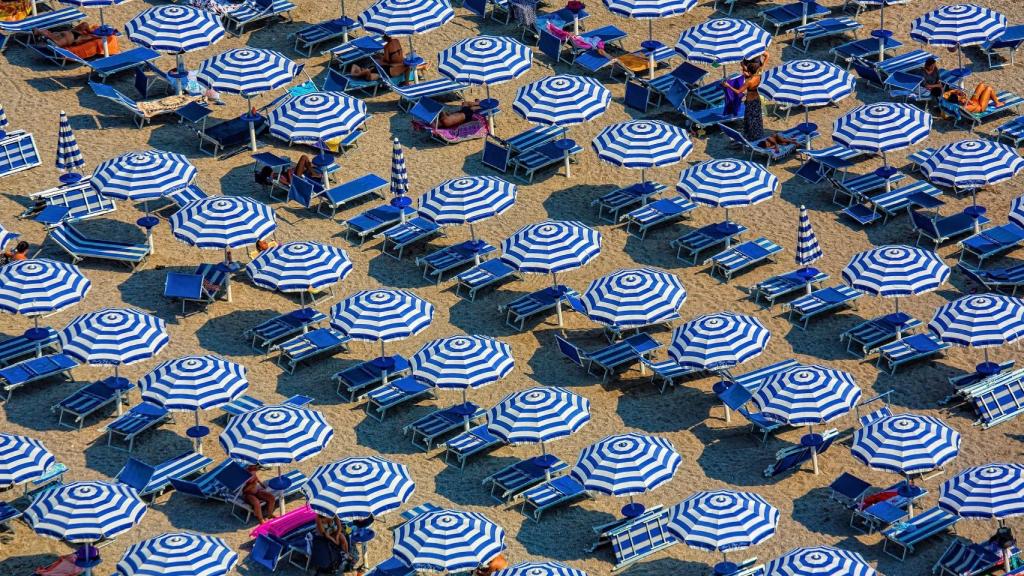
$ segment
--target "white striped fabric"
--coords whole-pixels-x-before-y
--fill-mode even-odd
[[[412,374],[415,378],[438,388],[455,389],[479,388],[505,378],[515,368],[515,361],[510,347],[507,343],[485,336],[457,335],[428,342],[409,359]]]
[[[145,375],[137,382],[144,400],[174,411],[186,411],[205,410],[218,407],[232,401],[244,393],[249,386],[244,366],[215,355],[206,354],[185,356],[164,362]]]
[[[779,185],[779,179],[763,166],[750,161],[713,159],[684,169],[681,173],[676,187],[678,191],[693,202],[710,206],[727,208],[753,205],[771,198]]]
[[[272,134],[290,143],[295,142],[315,143],[344,137],[360,128],[369,118],[364,101],[339,92],[314,92],[292,98],[272,110],[268,116],[269,129]]]
[[[85,164],[84,158],[82,154],[67,116],[66,112],[62,110],[60,114],[55,167],[62,172],[74,172]]]
[[[380,0],[359,15],[358,21],[366,32],[396,36],[406,36],[427,32],[443,25],[454,17],[454,12],[447,0]]]
[[[756,317],[726,312],[700,316],[674,329],[668,353],[674,359],[684,367],[713,371],[731,368],[756,357],[764,351],[771,338],[769,330]]]
[[[40,258],[12,262],[0,268],[0,311],[9,313],[33,316],[57,312],[82,301],[91,289],[92,283],[74,264]]]
[[[238,554],[219,537],[185,532],[173,532],[159,535],[142,541],[130,546],[117,564],[115,576],[228,576],[238,561]]]
[[[255,285],[271,290],[278,290],[282,292],[301,292],[321,289],[336,284],[346,278],[352,270],[352,264],[346,252],[342,249],[331,245],[314,242],[290,242],[266,249],[246,266],[246,271]]]
[[[671,480],[682,462],[681,457],[669,440],[657,436],[631,433],[607,437],[583,449],[570,474],[588,490],[616,496],[628,496],[640,494],[653,490]]]
[[[872,468],[907,475],[923,473],[938,469],[958,455],[961,441],[961,435],[936,417],[906,413],[901,413],[879,419],[855,431],[851,447],[852,455]]]
[[[415,484],[406,466],[376,457],[349,457],[317,468],[302,488],[310,506],[321,515],[336,516],[343,520],[360,520],[384,514],[399,507],[409,499],[415,490]]]
[[[220,444],[231,458],[245,463],[263,465],[282,465],[305,460],[318,454],[325,449],[333,437],[334,431],[320,412],[307,408],[286,404],[282,405],[267,405],[232,418],[219,437]]]
[[[832,138],[836,142],[851,149],[874,153],[882,153],[906,148],[922,141],[929,136],[932,125],[932,115],[912,104],[883,102],[862,105],[841,116],[834,122]]]
[[[778,103],[796,106],[812,107],[830,105],[852,95],[855,85],[855,77],[845,70],[834,64],[817,60],[806,59],[787,61],[764,72],[759,90],[765,97]]]
[[[698,491],[672,507],[666,529],[689,546],[708,551],[730,551],[742,549],[762,543],[775,534],[780,516],[779,510],[770,504],[761,496],[753,493],[728,490]]]
[[[460,224],[478,222],[502,214],[515,203],[517,196],[517,186],[498,177],[484,176],[466,176],[461,178],[445,180],[419,197],[418,214],[442,225]]]
[[[37,496],[24,512],[23,517],[37,534],[74,543],[95,543],[103,539],[113,538],[127,531],[140,522],[148,509],[135,489],[124,484],[96,481],[80,481],[57,486],[47,490]]]
[[[250,96],[285,86],[290,82],[299,71],[299,66],[281,53],[271,50],[251,48],[238,48],[226,51],[204,60],[200,65],[197,72],[197,80],[209,87],[219,91]]]
[[[795,261],[797,265],[807,266],[822,258],[823,254],[811,224],[808,212],[805,206],[801,205],[800,210],[797,239],[797,247],[795,257]]]
[[[928,326],[943,341],[961,346],[980,347],[1000,346],[1015,342],[1024,336],[1024,300],[1013,296],[989,293],[969,295],[943,305],[938,308]]]
[[[921,165],[921,170],[930,181],[938,185],[964,189],[973,189],[1009,180],[1018,174],[1024,167],[1024,161],[1014,148],[1002,143],[979,139],[963,140],[942,146]]]
[[[434,305],[406,290],[377,289],[360,291],[334,305],[331,309],[331,325],[343,332],[352,339],[368,341],[389,341],[402,339],[415,335],[427,328],[433,320]]]
[[[842,549],[825,546],[796,548],[769,562],[764,569],[764,576],[879,576],[878,572],[867,563],[860,554]]]
[[[600,254],[602,242],[602,233],[579,222],[550,220],[525,226],[509,237],[502,241],[503,259],[522,272],[535,273],[554,273],[566,271],[584,266]]]
[[[915,19],[912,24],[910,32],[911,39],[937,46],[958,47],[981,44],[996,38],[1006,30],[1007,20],[1004,15],[989,8],[972,4],[958,4],[942,6]]]
[[[860,400],[862,393],[850,373],[817,365],[804,365],[770,376],[756,391],[753,398],[761,413],[768,419],[794,426],[813,425],[825,423],[847,414]]]
[[[134,43],[157,51],[174,54],[189,52],[211,46],[224,37],[225,30],[218,15],[212,12],[188,6],[166,5],[152,7],[141,12],[125,24],[125,33]]]
[[[698,0],[602,0],[609,11],[617,15],[638,19],[646,19],[665,18],[682,14],[696,6]]]
[[[37,479],[56,463],[56,459],[39,440],[25,436],[4,433],[0,433],[0,489],[5,489]]]
[[[591,78],[571,75],[557,75],[546,77],[518,88],[512,108],[526,120],[539,124],[547,125],[568,126],[586,122],[603,114],[611,101],[611,92],[595,79]]]
[[[684,129],[662,121],[652,120],[633,120],[610,125],[603,129],[591,143],[593,149],[600,159],[613,165],[622,167],[643,169],[671,165],[679,162],[693,151],[693,145]]]
[[[648,268],[632,268],[619,270],[594,280],[583,294],[582,301],[589,317],[597,322],[622,330],[642,327],[669,321],[678,317],[678,310],[686,300],[687,293],[680,279],[674,274],[665,271]]]
[[[198,174],[197,170],[184,155],[160,150],[146,150],[123,154],[105,161],[96,167],[90,179],[91,186],[104,195],[112,198],[136,201],[153,200],[183,189],[192,183]]]
[[[677,51],[686,59],[695,62],[720,65],[737,62],[757,56],[765,52],[771,43],[772,36],[762,28],[746,20],[731,18],[720,18],[707,21],[687,29],[683,31],[675,47]]]
[[[272,207],[247,197],[235,196],[210,196],[189,202],[170,217],[171,230],[175,237],[192,246],[209,249],[221,249],[234,248],[256,244],[260,240],[271,235],[277,228],[275,212]]]
[[[438,72],[456,82],[493,85],[512,80],[521,76],[532,66],[532,52],[529,47],[511,38],[498,36],[478,36],[462,40],[447,48],[438,55]]]
[[[931,251],[907,246],[890,245],[876,248],[856,254],[842,271],[843,280],[851,287],[873,295],[889,297],[911,296],[934,291],[944,284],[950,275],[950,269],[937,254]]]
[[[544,443],[571,435],[581,429],[591,418],[591,405],[588,399],[563,388],[552,386],[539,386],[509,394],[488,411],[487,418],[489,432],[511,444],[526,443]]]
[[[398,560],[414,569],[450,573],[467,572],[487,564],[505,548],[505,530],[481,514],[447,509],[441,509],[422,514],[396,528],[394,532],[393,553]]]
[[[964,518],[1002,519],[1024,515],[1024,465],[1009,463],[992,463],[966,469],[941,484],[938,504],[941,507]]]

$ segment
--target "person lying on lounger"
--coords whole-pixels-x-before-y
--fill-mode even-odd
[[[404,51],[399,40],[385,35],[382,38],[385,43],[382,54],[372,57],[391,78],[404,77],[409,68],[405,65]],[[349,69],[349,76],[368,81],[373,81],[381,79],[375,67],[363,67],[354,62]]]
[[[946,100],[953,103],[961,105],[967,111],[973,113],[978,113],[986,110],[991,102],[997,108],[1003,105],[998,99],[995,90],[989,85],[983,82],[979,82],[973,94],[968,98],[964,91],[957,89],[953,89],[948,91],[943,95]]]
[[[33,30],[33,34],[37,37],[44,37],[52,42],[56,45],[62,48],[66,48],[100,39],[100,37],[92,33],[100,27],[86,22],[82,22],[68,30],[55,32],[44,29],[39,29]]]
[[[305,176],[316,179],[322,178],[322,174],[314,168],[309,155],[302,154],[299,158],[294,167],[287,169],[280,174],[279,181],[284,184],[290,184],[292,175]],[[270,185],[273,172],[272,167],[266,166],[256,175],[256,182],[265,185]]]
[[[594,50],[602,56],[609,57],[605,50],[605,45],[604,41],[597,37],[588,37],[574,34],[557,26],[549,20],[546,25],[546,31],[550,33],[563,42],[570,42],[576,49],[585,50]]]
[[[474,114],[481,110],[480,101],[475,99],[474,101],[464,101],[461,106],[457,111],[451,112],[442,111],[438,118],[438,126],[445,128],[454,128],[466,123],[474,119]]]

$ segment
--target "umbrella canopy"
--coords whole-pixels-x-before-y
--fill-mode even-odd
[[[657,436],[631,433],[607,437],[590,446],[584,448],[571,472],[572,476],[588,490],[616,496],[632,496],[652,490],[671,480],[682,462],[681,457],[669,440]]]
[[[1024,228],[1024,195],[1012,199],[1010,210],[1008,217],[1010,221],[1014,222]],[[2,246],[4,242],[0,241],[0,246]]]
[[[622,167],[644,169],[676,164],[692,152],[693,145],[684,129],[662,121],[652,120],[633,120],[606,126],[590,144],[600,159],[613,165]]]
[[[2,105],[0,105],[0,132],[4,132],[9,125],[8,118]]]
[[[820,247],[809,218],[808,212],[805,206],[801,205],[800,210],[797,238],[797,247],[795,257],[795,261],[797,265],[807,266],[823,257],[823,253]]]
[[[911,38],[917,41],[937,46],[960,47],[981,44],[996,38],[1006,30],[1007,18],[1000,13],[988,8],[972,4],[958,4],[942,6],[915,19],[912,24],[910,34]]]
[[[238,48],[226,51],[204,60],[198,68],[197,79],[208,87],[224,92],[238,94],[248,97],[288,85],[301,68],[293,61],[278,52],[272,50],[251,48]]]
[[[546,562],[523,562],[496,572],[493,576],[588,576],[584,571],[572,568],[560,562],[550,561]]]
[[[225,576],[231,572],[238,560],[238,554],[220,538],[215,536],[185,532],[163,533],[130,546],[117,564],[115,576]]]
[[[145,9],[125,24],[125,31],[129,39],[136,44],[158,51],[173,54],[180,54],[197,50],[213,45],[224,37],[225,31],[218,13],[187,6],[165,5]]]
[[[217,356],[208,354],[186,356],[163,362],[140,379],[138,385],[141,391],[143,400],[159,405],[169,410],[193,411],[216,408],[234,400],[248,389],[249,384],[244,366]]]
[[[1024,159],[1012,148],[1005,144],[984,140],[964,140],[942,146],[921,165],[922,172],[932,183],[962,189],[973,189],[1005,181],[1013,177],[1024,168]]]
[[[770,340],[771,334],[765,326],[755,317],[727,312],[723,312],[701,316],[676,328],[668,351],[669,355],[683,367],[714,371],[727,369],[747,361],[761,354]]]
[[[527,443],[544,443],[573,434],[582,428],[590,419],[590,401],[586,398],[560,387],[539,386],[509,394],[487,412],[488,431],[510,444]]]
[[[549,220],[542,222],[528,225],[521,228],[511,236],[502,241],[503,259],[522,272],[555,274],[584,266],[600,254],[602,242],[602,233],[577,221],[566,221]]]
[[[1014,342],[1024,337],[1024,299],[998,294],[976,294],[962,297],[952,302],[939,306],[929,324],[929,329],[946,342],[960,346],[981,347],[999,346]]]
[[[449,3],[444,0],[380,0],[358,16],[359,23],[367,32],[392,36],[409,36],[430,31],[443,25],[454,17],[454,13]]]
[[[851,447],[854,456],[872,468],[907,475],[925,473],[941,467],[958,455],[961,439],[960,434],[937,418],[929,416],[910,414],[895,414],[877,420],[855,431]]]
[[[393,138],[390,189],[391,193],[398,199],[408,194],[408,174],[403,150],[397,137]],[[403,201],[401,206],[396,205],[394,199],[391,203],[397,207],[403,208],[409,204]]]
[[[631,18],[640,19],[648,19],[665,18],[683,14],[697,5],[697,0],[604,0],[604,4],[612,13]]]
[[[415,569],[451,572],[470,571],[487,564],[504,549],[505,532],[502,528],[479,513],[442,509],[419,515],[395,529],[393,551],[398,560]]]
[[[485,336],[474,336],[460,335],[431,341],[418,350],[409,360],[413,376],[417,379],[437,387],[458,389],[477,388],[493,383],[505,377],[513,370],[515,363],[511,348],[507,343]]]
[[[80,272],[76,265],[53,260],[38,258],[12,262],[0,268],[0,311],[15,314],[34,316],[56,312],[82,301],[89,292],[92,285],[91,281]]]
[[[136,201],[146,201],[156,199],[186,187],[194,181],[198,172],[184,155],[160,150],[148,150],[123,154],[105,161],[94,170],[89,183],[101,194],[112,198]]]
[[[140,522],[148,509],[135,489],[124,484],[95,481],[83,481],[59,485],[38,495],[24,512],[23,517],[37,534],[74,543],[92,543],[115,537],[125,532]]]
[[[710,20],[689,28],[683,31],[675,47],[676,51],[689,61],[719,65],[737,62],[757,56],[765,52],[771,43],[772,36],[762,28],[746,20],[730,18],[722,18]]]
[[[1024,465],[1009,463],[993,463],[965,469],[955,476],[947,480],[941,485],[938,505],[943,508],[959,516],[967,518],[997,519],[1001,521],[1007,518],[1024,515]]]
[[[332,316],[331,325],[355,340],[374,341],[389,341],[403,339],[417,334],[425,329],[431,324],[434,313],[434,305],[405,290],[378,289],[361,291],[335,304],[331,310]]]
[[[344,137],[358,129],[365,123],[369,116],[363,101],[340,92],[313,92],[292,98],[272,110],[268,117],[269,129],[272,134],[290,143],[299,142],[314,143]]]
[[[795,426],[825,423],[846,414],[860,401],[861,391],[850,373],[817,365],[803,365],[798,367],[770,376],[754,394],[753,399],[764,416],[769,419]]]
[[[704,550],[723,552],[745,548],[762,543],[775,534],[780,516],[779,510],[757,494],[727,490],[699,491],[672,508],[666,529],[682,541],[692,547]]]
[[[858,553],[826,546],[810,547],[796,548],[769,562],[764,570],[764,576],[880,576]]]
[[[544,125],[569,126],[589,121],[603,114],[611,101],[611,92],[594,78],[569,75],[553,75],[517,88],[513,109],[526,120]]]
[[[729,160],[709,160],[682,170],[676,187],[677,191],[695,203],[726,209],[727,213],[730,208],[735,207],[751,206],[770,199],[779,185],[779,179],[762,165],[748,161],[727,159]]]
[[[787,61],[764,72],[759,90],[764,96],[780,104],[805,107],[805,116],[807,108],[833,104],[851,95],[855,86],[855,78],[850,73],[834,64],[816,60],[806,59]]]
[[[231,458],[248,464],[265,465],[280,465],[302,461],[318,454],[325,449],[333,437],[334,431],[320,412],[306,408],[285,404],[281,405],[266,405],[232,418],[219,437],[222,447]]]
[[[468,176],[460,178],[445,180],[419,197],[418,214],[442,225],[462,224],[478,222],[503,213],[515,203],[517,196],[517,186],[498,177],[484,176]]]
[[[141,311],[129,308],[104,308],[78,316],[59,332],[59,339],[64,353],[91,364],[111,364],[117,366],[130,364],[151,358],[160,352],[169,342],[164,320]]]
[[[529,47],[511,38],[500,36],[478,36],[458,41],[438,54],[438,72],[456,82],[488,86],[516,79],[532,67],[532,52]]]
[[[343,520],[355,520],[381,515],[396,509],[409,500],[415,489],[415,485],[406,466],[375,457],[350,457],[317,468],[302,488],[310,506],[321,515],[337,516]]]
[[[882,102],[862,105],[841,116],[834,122],[832,138],[835,142],[852,149],[872,153],[883,153],[903,149],[916,144],[928,137],[932,124],[932,116],[928,112],[908,103]]]
[[[583,294],[582,301],[589,317],[598,322],[620,330],[642,327],[665,322],[679,317],[678,310],[686,300],[687,293],[680,279],[675,275],[665,271],[647,268],[619,270],[594,280]]]
[[[931,251],[900,245],[890,245],[879,247],[856,254],[842,271],[843,280],[853,288],[878,296],[893,297],[917,295],[936,290],[949,278],[950,270],[940,257]]]
[[[246,271],[255,285],[266,289],[284,292],[302,292],[320,289],[336,284],[348,276],[352,269],[352,264],[344,250],[331,245],[314,242],[290,242],[267,249],[261,253],[246,266]]]
[[[192,246],[209,249],[230,249],[254,244],[273,233],[277,229],[276,216],[272,207],[250,198],[235,196],[209,196],[188,203],[169,218],[172,232],[176,238]]]
[[[2,224],[0,224],[0,250],[3,250],[6,245],[20,236],[20,234],[16,232],[4,228]]]
[[[66,113],[62,110],[60,114],[56,154],[55,167],[59,170],[65,173],[72,173],[84,166],[85,162]]]
[[[17,485],[32,481],[40,477],[52,466],[56,463],[56,459],[43,444],[41,441],[25,436],[4,433],[0,433],[0,488],[5,490]]]

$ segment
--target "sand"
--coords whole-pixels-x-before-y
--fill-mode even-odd
[[[291,204],[277,203],[279,241],[316,240],[345,247],[354,262],[355,270],[337,289],[338,296],[382,286],[410,289],[436,305],[434,324],[420,335],[389,345],[389,351],[409,355],[431,339],[462,333],[491,335],[512,344],[518,367],[507,380],[470,393],[473,401],[489,406],[508,393],[538,384],[566,386],[591,400],[594,418],[579,434],[550,444],[549,450],[572,464],[580,449],[609,434],[636,430],[669,438],[684,458],[675,480],[638,500],[648,505],[672,505],[699,489],[732,488],[760,493],[783,512],[777,536],[754,549],[733,553],[734,560],[756,555],[764,562],[797,545],[830,544],[856,550],[887,575],[926,573],[950,539],[936,537],[901,564],[882,553],[879,535],[864,536],[847,526],[849,512],[828,498],[827,484],[847,470],[881,486],[897,480],[887,473],[868,470],[851,457],[845,441],[822,457],[820,476],[804,471],[766,480],[761,474],[776,450],[796,443],[802,431],[786,431],[761,448],[736,419],[727,425],[711,391],[714,377],[687,382],[664,396],[635,370],[606,385],[562,360],[553,344],[556,327],[550,318],[520,332],[505,325],[495,307],[549,281],[533,275],[469,302],[455,296],[448,281],[437,287],[423,280],[410,257],[400,261],[381,255],[374,242],[354,247],[340,237],[341,225]],[[845,354],[836,336],[861,320],[893,310],[892,301],[862,297],[856,309],[816,320],[806,332],[788,323],[782,307],[764,311],[746,298],[750,285],[792,267],[799,204],[807,206],[825,256],[817,265],[836,279],[850,256],[871,246],[916,240],[906,216],[862,230],[839,218],[827,184],[810,185],[791,174],[800,163],[794,158],[771,168],[783,182],[779,196],[754,208],[733,210],[733,218],[785,247],[775,263],[754,269],[725,285],[708,276],[705,266],[689,266],[676,259],[667,242],[692,228],[722,219],[721,211],[700,207],[689,221],[653,232],[643,243],[596,217],[591,201],[614,187],[636,181],[640,174],[602,164],[587,146],[571,179],[549,174],[519,188],[519,201],[508,213],[476,227],[478,235],[495,244],[524,224],[548,218],[581,220],[603,232],[603,254],[588,266],[563,276],[568,285],[582,292],[591,280],[622,267],[656,266],[680,275],[690,295],[680,313],[686,319],[723,309],[754,314],[774,335],[765,353],[737,372],[791,357],[852,372],[866,397],[892,390],[893,409],[940,416],[964,435],[962,449],[946,476],[966,466],[1019,459],[1021,420],[981,431],[966,412],[946,412],[937,403],[950,392],[947,378],[971,369],[981,358],[980,351],[953,349],[941,360],[912,366],[891,377]],[[509,560],[556,559],[598,575],[612,568],[609,552],[588,553],[592,525],[611,520],[625,501],[605,495],[546,515],[539,523],[491,502],[480,480],[515,459],[536,455],[535,446],[506,447],[471,462],[463,473],[445,464],[435,451],[426,456],[401,436],[402,427],[435,407],[430,401],[395,413],[382,423],[366,418],[360,405],[342,403],[328,378],[335,371],[376,355],[372,345],[358,342],[349,351],[287,375],[268,357],[252,352],[239,334],[258,321],[296,306],[295,299],[236,281],[233,303],[219,302],[185,319],[161,295],[166,272],[217,260],[219,253],[189,248],[173,239],[165,222],[155,230],[157,251],[144,268],[130,275],[123,267],[87,261],[81,268],[94,283],[86,301],[45,320],[59,328],[76,315],[106,305],[134,306],[166,319],[171,343],[157,359],[125,367],[122,374],[137,379],[162,360],[199,352],[217,353],[248,367],[251,394],[270,403],[300,392],[312,396],[337,433],[324,453],[299,465],[307,474],[319,465],[350,455],[380,455],[410,466],[418,487],[409,506],[424,502],[481,512],[506,528]],[[137,130],[120,110],[92,94],[80,70],[58,70],[16,44],[7,48],[0,98],[14,127],[33,131],[45,165],[1,180],[0,220],[38,247],[45,234],[37,223],[16,220],[31,193],[57,184],[53,161],[59,111],[67,110],[90,171],[105,159],[124,152],[152,147],[185,153],[199,169],[198,184],[207,192],[269,199],[254,182],[248,153],[219,161],[198,153],[192,132],[173,121],[157,120],[153,127]],[[74,383],[48,384],[17,392],[2,412],[2,430],[40,438],[70,468],[67,480],[111,479],[125,463],[127,453],[107,446],[102,429],[110,417],[92,418],[81,431],[59,428],[49,408],[81,384],[108,375],[101,366],[76,369]],[[465,174],[494,174],[480,164],[480,142],[443,147],[410,130],[408,116],[398,112],[395,95],[368,99],[373,116],[360,146],[340,159],[343,179],[371,171],[388,176],[392,133],[405,145],[413,197],[444,179]],[[241,552],[240,573],[262,573],[246,561],[250,528],[230,516],[228,506],[201,502],[171,493],[154,502],[142,523],[103,549],[102,573],[109,573],[127,545],[168,530],[190,530],[219,535]],[[301,2],[293,23],[276,24],[186,56],[189,67],[222,50],[243,45],[280,49],[294,58],[291,35],[303,25],[336,15],[335,4]],[[70,550],[67,544],[37,536],[23,523],[15,522],[11,541],[0,546],[0,574],[21,574]],[[428,60],[452,42],[478,33],[513,34],[511,27],[477,20],[461,7],[452,23],[415,41]],[[704,574],[718,556],[678,545],[638,563],[636,574]],[[142,438],[132,456],[155,463],[190,448],[184,434],[192,416],[185,415]],[[123,201],[115,213],[80,224],[86,234],[140,242],[139,209]],[[529,127],[510,110],[515,87],[553,72],[549,60],[539,56],[524,79],[492,89],[505,108],[497,122],[505,137]],[[720,133],[695,141],[695,150],[683,164],[650,171],[648,176],[671,187],[685,164],[736,155]],[[926,322],[938,306],[971,289],[954,272],[951,283],[934,293],[902,300],[903,310]],[[615,101],[599,120],[572,129],[571,136],[585,146],[605,125],[639,115],[622,107],[623,83],[607,82]],[[712,6],[703,3],[687,15],[654,23],[655,38],[672,45],[682,30],[712,16]],[[880,90],[860,84],[858,94],[833,107],[811,111],[811,119],[827,130],[836,116],[860,103],[883,100]],[[887,9],[887,24],[912,48],[908,35],[911,19],[941,3],[927,0]],[[980,197],[994,223],[1005,222],[1010,200],[1020,192],[1020,180],[985,191]],[[613,23],[631,34],[626,47],[634,47],[646,34],[646,24],[612,16],[594,1],[590,27]],[[1019,91],[1024,76],[1019,66],[990,71],[975,58],[976,79]],[[572,340],[593,348],[602,343],[599,327],[575,314],[566,314],[566,329]],[[971,136],[939,120],[926,144],[932,147]],[[136,2],[106,10],[108,21],[120,26],[148,4]],[[382,529],[370,549],[370,564],[390,556],[391,534]],[[771,48],[773,62],[803,57],[783,34]],[[992,523],[963,520],[958,531],[975,541],[991,534]],[[1,316],[0,333],[18,334],[31,325],[25,317]],[[214,459],[224,455],[215,438],[224,421],[217,418],[204,449]],[[227,95],[228,107],[214,109],[216,119],[242,113],[243,100]],[[269,139],[265,149],[294,157],[309,152]],[[1015,2],[987,0],[985,4],[1019,21]],[[325,57],[297,58],[321,81]],[[469,238],[466,228],[452,228],[434,247]],[[944,215],[960,209],[970,200],[945,195]],[[923,483],[930,491],[922,505],[935,504],[940,478]],[[957,247],[953,242],[938,249],[949,265],[956,263]],[[847,437],[856,423],[852,415],[832,423]],[[1020,358],[1018,348],[994,350],[994,359]],[[818,42],[809,57],[828,59],[827,42]],[[756,19],[756,6],[741,4],[735,15]],[[112,84],[133,94],[130,76],[118,76]],[[65,260],[63,252],[47,243],[42,255]],[[878,13],[861,15],[866,31],[876,26]],[[766,117],[770,130],[795,124]],[[680,118],[661,109],[652,116],[675,122]],[[455,392],[441,394],[438,406],[456,401]],[[1017,262],[1020,250],[991,266]],[[357,214],[365,205],[339,213],[338,220]],[[904,165],[905,151],[891,155],[894,165]],[[671,334],[663,329],[654,336],[666,344]],[[980,131],[989,134],[999,123],[990,121]],[[956,56],[938,49],[947,64]],[[367,2],[348,5],[353,14]],[[396,514],[381,523],[397,523]]]

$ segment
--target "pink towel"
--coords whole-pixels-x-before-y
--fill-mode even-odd
[[[253,529],[249,535],[254,538],[264,534],[280,538],[302,526],[315,522],[316,518],[316,514],[308,504],[299,508],[290,511],[279,517],[267,521]]]

